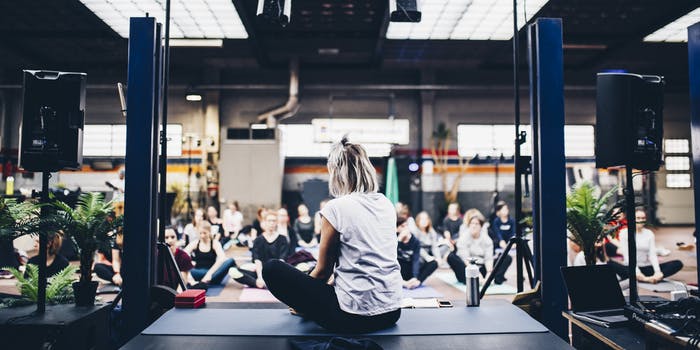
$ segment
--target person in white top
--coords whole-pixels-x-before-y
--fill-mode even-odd
[[[662,263],[659,263],[656,253],[655,236],[652,231],[644,227],[646,223],[646,213],[642,210],[635,211],[636,229],[636,253],[637,265],[635,269],[637,281],[651,283],[657,283],[681,270],[683,266],[682,262],[678,260],[674,260]],[[628,229],[622,229],[619,234],[620,242],[619,251],[623,257],[625,265],[629,263],[628,240]],[[616,272],[623,280],[629,278],[627,267],[610,260],[609,264],[613,266]]]
[[[392,326],[399,319],[403,282],[397,257],[396,214],[393,205],[384,195],[379,193],[376,172],[362,146],[350,143],[345,136],[341,142],[333,145],[328,158],[329,190],[335,198],[327,203],[321,212],[321,238],[318,263],[309,276],[283,262],[273,260],[266,263],[263,269],[263,277],[270,292],[281,301],[290,306],[293,312],[304,316],[331,331],[347,333],[362,333],[374,331]]]
[[[239,210],[239,206],[237,201],[233,201],[229,203],[228,208],[224,210],[223,217],[223,222],[224,230],[234,237],[239,233],[243,226],[242,224],[244,218],[242,214]]]

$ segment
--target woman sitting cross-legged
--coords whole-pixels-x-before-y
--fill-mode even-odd
[[[197,227],[199,234],[199,238],[187,245],[184,250],[193,257],[192,259],[195,264],[194,268],[190,270],[190,274],[194,280],[209,284],[220,284],[223,280],[228,270],[236,265],[233,259],[226,257],[222,247],[221,243],[213,239],[211,231],[211,225],[206,221],[202,221]]]
[[[420,241],[410,232],[408,221],[405,217],[399,216],[397,219],[397,236],[398,242],[397,255],[401,270],[401,274],[404,281],[403,286],[408,289],[413,289],[418,287],[439,267],[436,259],[431,256],[422,256],[421,252],[422,250]]]
[[[349,142],[345,138],[339,143],[333,145],[326,165],[330,174],[329,187],[330,193],[336,198],[328,202],[321,211],[321,236],[318,263],[309,276],[282,261],[270,260],[263,267],[263,277],[271,293],[299,314],[334,332],[353,333],[371,332],[394,325],[401,315],[402,279],[397,257],[396,214],[393,205],[385,196],[377,192],[378,188],[376,173],[363,147]]]
[[[637,264],[636,269],[636,279],[641,282],[652,283],[657,283],[681,270],[684,266],[680,260],[675,260],[659,263],[656,253],[655,236],[652,231],[644,227],[646,223],[646,213],[642,210],[635,211],[636,229],[636,258]],[[619,234],[620,240],[619,252],[623,255],[625,265],[629,264],[628,241],[628,229],[622,229]],[[630,277],[627,267],[611,260],[607,264],[611,265],[619,277],[623,280]]]
[[[465,264],[474,259],[479,267],[482,276],[486,277],[488,273],[491,273],[494,267],[493,240],[487,235],[481,232],[485,221],[483,216],[479,214],[471,217],[468,223],[468,234],[460,236],[456,244],[456,252],[451,253],[448,257],[448,263],[453,270],[459,282],[466,283],[465,268]],[[512,258],[508,255],[503,255],[504,260],[499,269],[495,271],[494,284],[501,284],[506,280],[504,276],[507,269],[512,262]]]
[[[242,284],[255,288],[265,288],[265,282],[263,279],[263,264],[271,260],[283,261],[289,254],[289,243],[286,237],[280,234],[278,230],[278,214],[272,210],[267,210],[264,215],[260,224],[263,231],[254,241],[251,249],[252,257],[255,267],[253,271],[242,268],[231,268],[228,273],[233,279]]]

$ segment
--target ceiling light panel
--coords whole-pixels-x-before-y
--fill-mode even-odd
[[[248,37],[247,33],[231,0],[171,0],[171,15],[170,38],[207,39],[244,39]],[[129,18],[134,17],[142,17],[148,15],[156,18],[158,22],[164,23],[165,9],[165,0],[79,0],[122,37],[127,38],[129,31]]]
[[[700,7],[694,10],[670,23],[653,33],[645,37],[644,41],[651,42],[687,42],[687,28],[692,25],[700,21]]]
[[[510,40],[513,35],[513,13],[512,0],[426,0],[420,2],[420,10],[422,14],[422,21],[418,23],[405,23],[391,22],[388,28],[386,36],[389,39],[440,40]],[[518,1],[518,12],[519,28],[523,27],[549,0]]]

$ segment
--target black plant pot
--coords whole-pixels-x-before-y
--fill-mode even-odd
[[[80,282],[75,282],[72,284],[74,293],[75,301],[76,306],[93,306],[95,301],[96,292],[98,285],[98,281],[91,281],[86,283]]]

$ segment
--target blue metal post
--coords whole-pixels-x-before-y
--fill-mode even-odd
[[[537,160],[533,173],[536,178],[535,197],[539,202],[537,216],[539,232],[539,251],[541,255],[537,257],[542,285],[542,322],[554,333],[566,340],[568,333],[568,327],[561,313],[567,306],[567,299],[560,267],[566,265],[566,214],[565,197],[566,193],[565,172],[564,129],[565,122],[563,84],[563,48],[561,19],[541,18],[535,22],[534,37],[535,54],[532,59],[536,70],[532,88],[536,89],[536,113],[533,122],[537,129],[534,134],[537,138],[536,143],[538,147],[533,154]]]
[[[532,167],[533,171],[532,182],[532,186],[533,190],[531,199],[532,203],[533,241],[533,255],[534,281],[540,281],[541,277],[540,265],[538,262],[541,255],[540,247],[539,243],[541,239],[540,234],[541,231],[539,219],[540,206],[540,193],[538,189],[540,185],[540,179],[534,169],[539,169],[539,140],[538,125],[539,121],[538,90],[535,88],[538,77],[536,61],[537,61],[537,49],[536,45],[537,29],[537,25],[530,25],[528,28],[528,50],[530,105],[531,128],[530,132],[532,149]]]
[[[700,136],[700,23],[696,23],[688,28],[688,44],[689,66],[689,87],[691,110],[691,132],[692,144],[693,166],[693,186],[695,209],[695,228],[696,232],[700,232]],[[696,244],[696,258],[700,258],[700,244]],[[700,281],[700,269],[697,270],[697,281]]]
[[[123,271],[123,312],[126,337],[136,336],[147,325],[150,305],[150,288],[154,281],[153,269],[155,254],[155,202],[154,194],[156,183],[151,175],[156,169],[156,150],[155,109],[158,75],[156,58],[160,45],[155,18],[150,17],[130,19],[127,106],[127,140],[126,150],[124,248]]]

